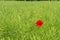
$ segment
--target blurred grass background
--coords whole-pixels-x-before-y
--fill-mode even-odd
[[[1,1],[0,4],[0,40],[60,40],[60,2],[24,2],[10,1],[12,2],[8,1]],[[44,24],[42,27],[36,27],[35,22],[40,19],[43,20]]]
[[[0,0],[1,1],[60,1],[60,0]]]

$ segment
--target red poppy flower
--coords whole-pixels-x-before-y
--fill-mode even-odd
[[[42,20],[38,20],[36,23],[36,26],[42,26],[43,25],[43,21]]]

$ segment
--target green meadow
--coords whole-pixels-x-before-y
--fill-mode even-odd
[[[46,1],[44,2],[45,1],[41,2],[43,1],[38,2],[34,1],[36,2],[28,2],[24,1],[26,2],[21,1],[17,2],[19,1],[0,1],[0,40],[60,40],[60,2],[53,1],[55,2],[51,1],[52,2],[48,1]],[[37,20],[41,20],[45,23],[40,27],[36,27],[36,24],[35,24]]]

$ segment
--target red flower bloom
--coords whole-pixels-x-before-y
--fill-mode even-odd
[[[43,25],[43,21],[42,20],[38,20],[36,23],[36,26],[42,26]]]

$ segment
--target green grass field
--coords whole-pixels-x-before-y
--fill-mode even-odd
[[[20,2],[14,1],[16,2],[12,1],[12,2],[7,1],[3,2],[5,1],[0,1],[0,40],[60,40],[60,2],[41,2],[43,1],[39,2]],[[42,27],[36,27],[36,26],[35,22],[40,19],[43,20],[44,23]]]

